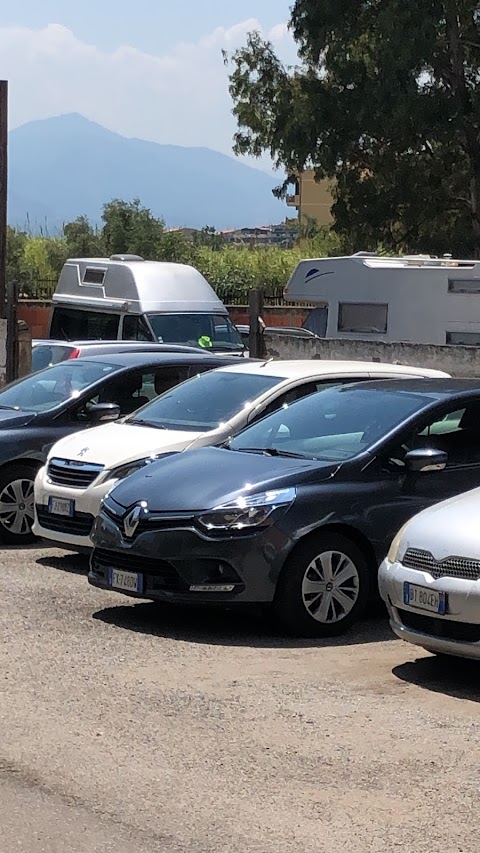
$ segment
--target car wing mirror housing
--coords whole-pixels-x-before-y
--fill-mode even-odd
[[[97,403],[89,408],[85,413],[86,419],[89,423],[105,423],[115,421],[119,419],[121,413],[120,406],[114,403]]]
[[[434,448],[423,448],[410,451],[406,455],[404,459],[405,465],[408,471],[414,473],[424,473],[437,471],[441,471],[445,469],[448,461],[448,453]]]

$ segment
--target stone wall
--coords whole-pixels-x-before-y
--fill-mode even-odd
[[[464,346],[447,346],[407,343],[376,343],[364,341],[328,339],[313,340],[283,336],[279,334],[265,334],[265,346],[269,357],[288,359],[318,359],[375,361],[386,363],[400,364],[437,369],[458,377],[480,377],[480,348]]]

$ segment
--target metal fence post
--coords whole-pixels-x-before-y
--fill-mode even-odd
[[[17,312],[19,287],[18,282],[7,282],[7,298],[6,302],[7,324],[6,355],[6,382],[9,383],[15,380],[18,376],[19,361],[18,340],[18,331]]]
[[[264,324],[262,319],[264,299],[264,290],[257,288],[252,288],[249,292],[249,321],[250,325],[249,346],[250,356],[253,358],[262,358],[264,355],[264,345],[263,336]]]

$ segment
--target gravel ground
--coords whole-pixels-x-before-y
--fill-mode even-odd
[[[91,589],[86,582],[84,558],[62,556],[57,550],[5,550],[1,577],[0,812],[0,853],[108,853],[298,853],[461,853],[477,853],[479,845],[479,666],[460,662],[445,664],[392,638],[384,621],[371,621],[336,643],[295,642],[276,637],[261,614],[211,612],[162,608]]]

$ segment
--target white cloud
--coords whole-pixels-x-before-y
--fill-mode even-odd
[[[10,81],[10,124],[12,128],[25,122],[67,112],[78,112],[122,134],[165,143],[206,146],[229,152],[235,125],[231,112],[232,105],[228,92],[227,71],[223,64],[221,49],[230,51],[243,44],[247,33],[254,29],[262,31],[261,21],[250,18],[228,29],[219,27],[195,43],[179,43],[167,54],[158,56],[141,52],[132,46],[125,45],[110,53],[100,46],[82,42],[68,29],[58,24],[51,24],[40,30],[15,27],[0,28],[0,77]],[[264,33],[288,62],[294,57],[293,43],[283,22]]]

